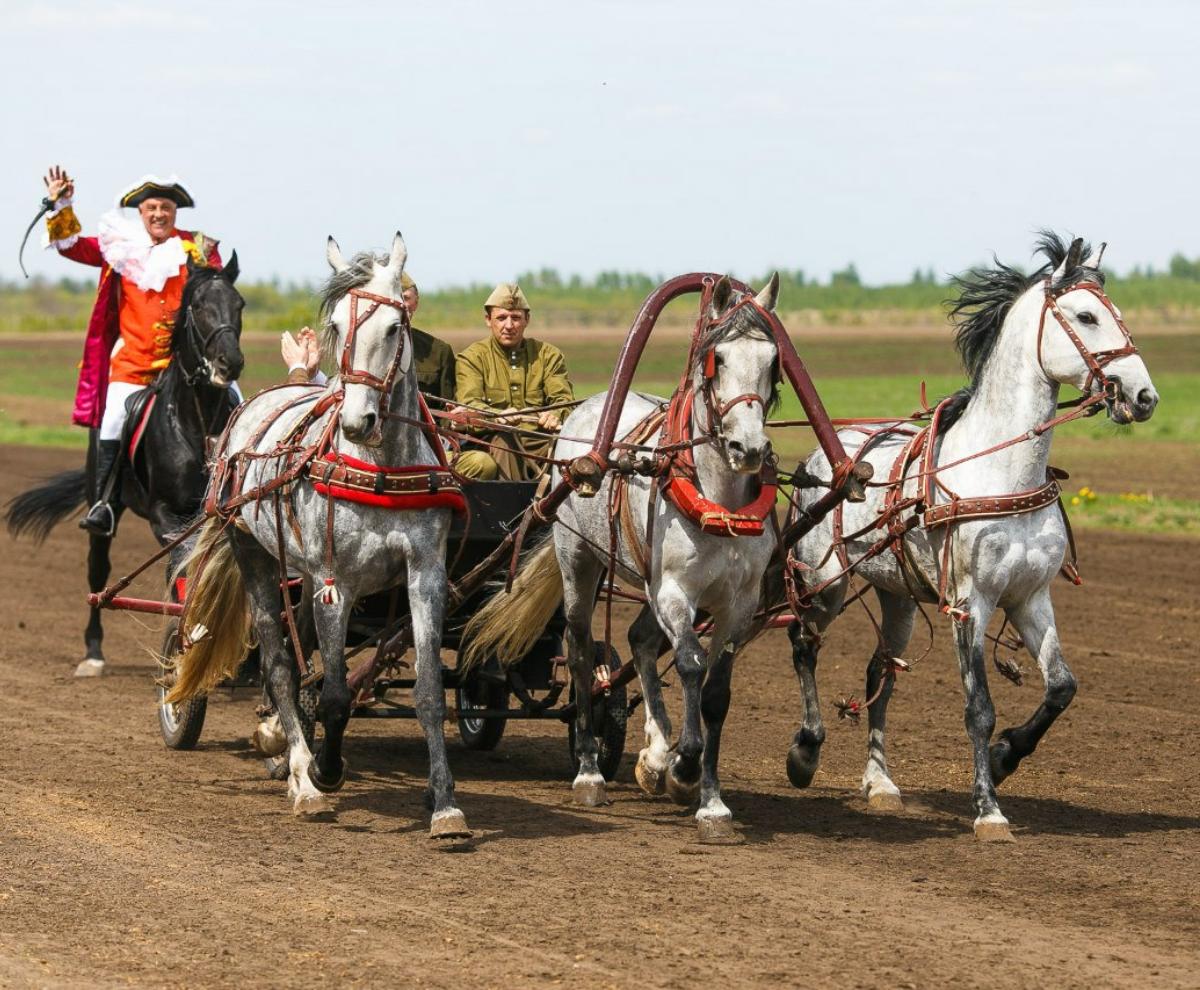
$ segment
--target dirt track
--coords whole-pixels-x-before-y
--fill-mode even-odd
[[[0,696],[0,986],[232,986],[377,985],[473,987],[584,983],[588,986],[790,985],[887,986],[1197,986],[1200,982],[1200,805],[1194,787],[1200,683],[1195,674],[1200,543],[1081,532],[1086,588],[1057,587],[1061,637],[1081,685],[1075,704],[1000,795],[1019,838],[1012,846],[979,845],[970,831],[969,762],[957,675],[940,626],[937,651],[902,683],[891,708],[891,762],[908,807],[902,815],[869,815],[857,794],[866,730],[831,724],[821,772],[807,793],[789,788],[782,761],[797,719],[798,697],[782,633],[763,639],[740,661],[723,755],[725,792],[747,842],[734,848],[698,847],[689,815],[637,791],[628,757],[607,808],[589,812],[570,805],[564,732],[556,725],[514,725],[494,754],[469,754],[454,740],[451,756],[463,808],[479,839],[475,852],[454,857],[427,852],[423,804],[424,747],[415,724],[353,724],[348,748],[352,769],[336,823],[298,823],[246,743],[254,706],[249,692],[213,699],[201,747],[191,754],[166,751],[158,737],[150,685],[159,627],[126,615],[108,619],[109,678],[78,682],[69,675],[82,654],[84,541],[71,523],[39,550],[4,539]],[[818,671],[828,719],[835,696],[857,690],[871,638],[866,622],[852,617],[831,638]],[[0,495],[5,500],[35,476],[73,464],[74,453],[6,448]],[[1038,702],[1040,686],[1017,688],[993,677],[1000,726],[1025,717]],[[144,524],[128,518],[115,567],[132,566],[152,545]],[[627,752],[640,745],[640,715],[633,718]]]

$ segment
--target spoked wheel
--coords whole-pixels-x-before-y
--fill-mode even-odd
[[[459,714],[457,722],[460,737],[467,748],[476,751],[490,751],[496,747],[503,735],[507,722],[506,718],[471,717],[468,713],[473,709],[507,710],[509,700],[509,688],[502,668],[496,660],[490,660],[479,670],[473,671],[456,690],[456,704]]]
[[[192,698],[181,703],[168,703],[165,699],[175,679],[175,670],[164,668],[156,686],[160,729],[164,742],[168,748],[179,750],[189,750],[195,747],[201,735],[205,718],[207,701],[205,697]],[[177,652],[179,640],[178,621],[169,624],[164,637],[161,654],[165,658],[170,658]]]
[[[310,686],[302,687],[299,692],[297,709],[305,740],[311,751],[314,745],[320,689],[319,682]],[[286,748],[283,753],[276,756],[263,758],[268,775],[275,780],[286,780],[290,771],[289,754]],[[270,704],[270,697],[265,682],[263,688],[263,705]]]
[[[620,767],[625,745],[628,718],[626,689],[624,685],[612,687],[606,695],[600,695],[593,700],[593,727],[597,742],[599,770],[607,782],[614,780]],[[571,718],[568,724],[568,744],[573,769],[578,774],[579,760],[576,751],[576,736],[575,719]],[[620,663],[619,654],[609,647],[609,671],[615,671]],[[604,644],[596,643],[596,660],[598,666],[604,654]],[[572,681],[569,701],[575,702],[575,689]]]

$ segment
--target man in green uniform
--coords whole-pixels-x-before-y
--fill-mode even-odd
[[[411,336],[418,387],[424,395],[453,402],[455,398],[455,359],[452,349],[447,343],[412,325]],[[310,328],[304,327],[294,340],[286,331],[282,335],[281,352],[289,372],[288,383],[305,383],[313,381],[323,385],[325,378],[318,368],[320,356],[315,334]],[[419,291],[415,283],[407,273],[402,273],[402,295],[411,319],[419,305]],[[434,408],[442,407],[442,403],[435,403]]]
[[[486,301],[483,308],[490,336],[467,347],[456,357],[456,398],[460,405],[504,414],[534,407],[549,406],[574,400],[563,353],[551,344],[524,336],[530,317],[529,303],[518,284],[500,283]],[[522,456],[523,452],[545,456],[549,454],[553,440],[549,437],[520,436],[507,431],[490,431],[485,426],[474,430],[482,442],[480,448],[463,451],[454,466],[464,476],[488,481],[500,477],[515,480],[536,478],[543,472],[544,462]],[[546,410],[492,421],[532,430],[555,432],[561,422],[564,410]]]

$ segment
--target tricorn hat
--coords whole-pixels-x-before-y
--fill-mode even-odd
[[[506,309],[521,309],[529,313],[530,305],[518,283],[499,283],[484,303],[485,311],[493,307],[498,307]]]
[[[118,196],[117,205],[121,207],[135,207],[148,198],[163,198],[173,201],[179,208],[194,207],[195,203],[191,196],[181,184],[177,176],[173,175],[163,179],[153,175],[146,175]]]

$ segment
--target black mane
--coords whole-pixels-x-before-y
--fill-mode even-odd
[[[763,321],[756,308],[744,305],[727,318],[720,318],[709,326],[699,341],[690,374],[694,375],[703,369],[708,353],[721,343],[756,333],[768,340],[773,340],[771,330]],[[781,366],[777,358],[772,366],[769,400],[766,405],[767,414],[774,412],[780,403]],[[735,305],[740,299],[733,299],[731,306]]]
[[[1067,257],[1071,242],[1048,230],[1041,230],[1034,250],[1047,260],[1028,275],[993,258],[993,268],[976,267],[951,280],[959,290],[957,298],[947,301],[950,319],[955,328],[955,341],[964,367],[969,377],[969,383],[953,395],[941,418],[943,428],[948,429],[960,417],[975,389],[998,339],[1000,330],[1013,304],[1034,284],[1048,277]],[[1055,289],[1083,281],[1091,281],[1104,285],[1104,274],[1097,269],[1086,268],[1081,264],[1064,273],[1051,287]],[[1085,243],[1080,257],[1085,259],[1091,255],[1091,246]]]

